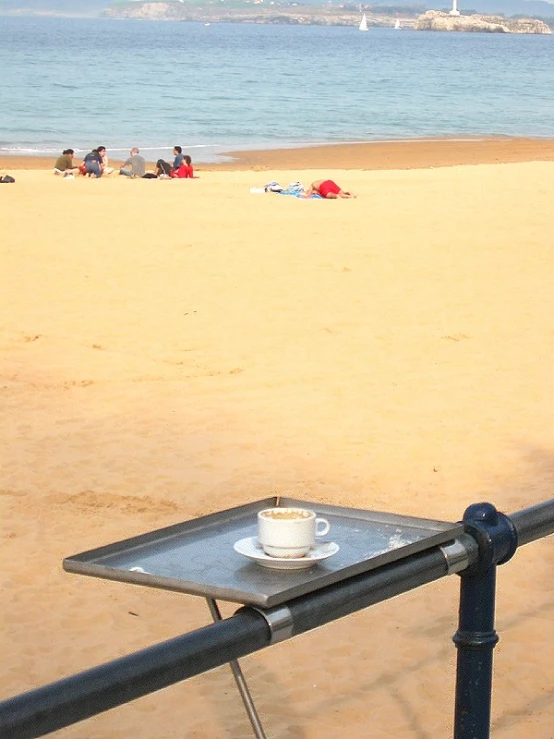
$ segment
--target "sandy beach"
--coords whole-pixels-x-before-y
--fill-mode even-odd
[[[486,499],[508,514],[552,497],[554,474],[554,347],[553,316],[554,141],[497,139],[468,142],[404,142],[241,153],[233,164],[199,166],[196,180],[63,179],[52,175],[53,161],[1,159],[0,170],[13,174],[17,183],[1,188],[0,371],[2,454],[0,480],[0,533],[3,551],[0,697],[5,698],[208,624],[211,618],[202,598],[67,574],[61,567],[63,557],[205,514],[275,495],[457,522],[469,504]],[[382,738],[431,739],[452,736],[459,578],[451,576],[241,660],[268,736],[272,739]],[[492,732],[495,739],[553,738],[554,713],[551,574],[554,563],[552,538],[520,548],[511,562],[499,568]],[[69,739],[243,739],[253,734],[226,666],[58,732]],[[308,183],[328,176],[358,195],[356,200],[321,201],[250,192],[270,181]],[[222,604],[225,617],[238,606]]]

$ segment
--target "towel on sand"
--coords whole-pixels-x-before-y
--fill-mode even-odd
[[[305,195],[304,191],[298,192],[300,191],[295,191],[283,190],[277,194],[283,195],[287,195],[303,199],[323,199],[318,193],[314,193],[309,196]]]
[[[286,195],[306,199],[321,199],[321,196],[315,193],[309,196],[305,196],[305,189],[302,183],[297,181],[291,183],[284,189],[278,182],[272,181],[264,186],[264,192],[273,192],[282,195]]]

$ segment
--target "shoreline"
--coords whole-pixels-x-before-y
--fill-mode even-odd
[[[232,157],[233,161],[195,164],[195,169],[201,171],[291,170],[333,169],[352,170],[397,170],[420,169],[466,165],[519,163],[537,161],[554,161],[554,139],[484,137],[476,139],[461,139],[457,138],[404,140],[330,144],[291,148],[223,152],[224,156]],[[8,171],[51,169],[56,158],[14,155],[0,156],[0,169]],[[110,158],[110,165],[118,168],[122,160]],[[77,165],[82,160],[76,158]]]

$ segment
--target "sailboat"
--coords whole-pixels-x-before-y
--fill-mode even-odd
[[[399,19],[396,19],[394,27],[397,30],[401,28],[400,21]]]
[[[368,31],[368,27],[367,23],[366,14],[364,13],[361,20],[359,27],[360,32],[361,31]]]

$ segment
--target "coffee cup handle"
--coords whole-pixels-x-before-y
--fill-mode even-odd
[[[330,524],[326,519],[317,517],[316,520],[316,536],[319,537],[326,535],[330,529]],[[319,525],[322,525],[322,528],[318,528]]]

